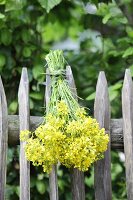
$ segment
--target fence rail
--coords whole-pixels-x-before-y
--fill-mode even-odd
[[[110,130],[111,144],[111,148],[114,149],[122,149],[124,148],[123,139],[123,120],[121,119],[111,119],[110,122]],[[14,146],[19,144],[19,116],[17,115],[8,115],[8,141],[9,145]],[[30,116],[30,130],[35,130],[35,128],[37,128],[39,124],[43,122],[43,117],[37,116]]]
[[[127,194],[128,200],[133,200],[133,84],[129,69],[125,71],[125,75],[122,92],[122,107],[123,119],[110,119],[110,104],[109,100],[108,91],[107,81],[104,72],[100,72],[98,79],[96,90],[96,94],[94,108],[94,116],[99,121],[100,127],[104,127],[106,131],[110,136],[110,143],[103,159],[95,163],[95,168],[94,182],[95,190],[95,200],[110,200],[112,199],[111,195],[112,191],[111,186],[111,172],[110,167],[111,163],[110,154],[110,149],[124,149],[126,161],[125,160],[126,174]],[[30,163],[26,160],[24,152],[25,142],[19,142],[19,136],[20,130],[28,129],[33,130],[43,121],[43,117],[35,116],[30,116],[29,103],[29,85],[27,69],[23,67],[20,83],[18,95],[19,109],[19,115],[8,115],[7,110],[7,106],[4,88],[0,77],[0,200],[5,200],[6,169],[6,162],[7,148],[8,144],[11,145],[16,145],[20,144],[20,200],[30,200]],[[84,174],[76,169],[71,169],[72,197],[73,200],[85,200]],[[56,166],[53,166],[53,169],[51,173],[49,178],[50,196],[50,200],[58,200],[59,198],[57,182],[57,177]],[[73,91],[72,91],[76,99],[76,89],[71,69],[69,66],[66,69],[66,77]],[[46,88],[44,96],[45,96],[46,107],[47,107],[50,95],[50,78],[47,74],[46,81]]]

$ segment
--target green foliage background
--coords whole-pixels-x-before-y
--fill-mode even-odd
[[[121,117],[121,107],[120,103],[121,95],[121,91],[125,68],[130,68],[133,75],[133,17],[132,10],[133,4],[132,0],[101,1],[95,0],[72,0],[7,0],[0,0],[0,73],[3,80],[7,98],[9,111],[10,114],[16,114],[18,109],[17,94],[22,67],[27,67],[30,81],[30,106],[32,115],[43,115],[43,107],[44,87],[43,83],[45,79],[44,75],[45,55],[52,49],[63,49],[66,59],[72,67],[79,96],[83,98],[85,101],[80,100],[80,103],[90,108],[90,114],[93,114],[93,105],[95,94],[95,88],[99,70],[104,70],[106,74],[109,86],[109,90],[111,105],[112,117]],[[17,200],[19,195],[19,162],[18,157],[19,147],[9,147],[8,158],[8,163],[7,194],[7,200],[13,199]],[[127,199],[126,195],[124,165],[117,152],[112,152],[112,168],[113,200],[123,200]],[[31,199],[49,199],[48,194],[48,176],[42,173],[41,169],[31,167]],[[58,170],[59,182],[60,199],[65,200],[71,199],[70,188],[70,178],[67,169],[62,167]],[[86,182],[86,199],[90,200],[94,200],[93,181],[93,169],[86,173],[85,184]]]

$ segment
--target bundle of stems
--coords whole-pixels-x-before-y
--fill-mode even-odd
[[[63,55],[63,51],[61,50],[56,50],[54,51],[50,51],[50,52],[46,57],[47,64],[50,77],[51,77],[51,92],[50,101],[48,107],[48,113],[55,114],[56,116],[56,111],[57,103],[60,101],[64,101],[67,106],[69,109],[69,116],[73,119],[75,119],[76,118],[75,111],[80,108],[80,107],[77,101],[74,97],[68,84],[68,80],[67,82],[65,75],[66,74],[65,67],[66,62],[64,57]]]

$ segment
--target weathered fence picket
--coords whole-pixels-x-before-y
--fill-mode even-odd
[[[110,144],[109,142],[108,149],[104,154],[104,159],[100,160],[95,163],[94,183],[95,187],[95,199],[98,200],[111,200],[112,198],[111,179],[111,161],[110,148]],[[98,121],[101,128],[103,128],[103,126],[108,134],[109,134],[110,130],[110,108],[108,90],[106,78],[104,72],[100,72],[98,79],[96,90],[96,94],[94,108],[94,115],[97,120]]]
[[[77,169],[71,169],[71,179],[72,183],[71,181],[72,189],[72,199],[75,200],[85,200],[85,193],[84,178],[84,173],[80,171]],[[68,66],[66,68],[66,74],[67,80],[72,92],[73,92],[74,97],[77,99],[77,93],[74,80],[71,68],[72,67]]]
[[[50,194],[50,200],[57,200],[59,199],[58,194],[58,190],[57,175],[57,167],[58,166],[54,165],[52,166],[52,170],[49,176],[49,180]],[[51,93],[51,80],[48,69],[46,71],[46,86],[45,95],[46,111],[47,112],[49,102]]]
[[[122,92],[122,102],[123,120],[123,126],[124,142],[125,160],[126,172],[126,176],[127,192],[128,200],[132,200],[133,198],[133,84],[131,76],[130,70],[126,70],[123,87]]]
[[[7,147],[8,130],[8,121],[7,104],[5,94],[1,78],[0,76],[0,200],[5,200],[5,193],[6,177],[6,169]]]
[[[23,130],[29,130],[29,115],[30,117],[29,108],[29,83],[27,69],[25,68],[23,68],[20,82],[18,95],[19,109],[19,115],[20,127],[20,131]],[[30,200],[30,162],[28,162],[25,156],[25,152],[24,149],[26,143],[24,142],[20,142],[20,200]]]
[[[95,187],[95,200],[112,200],[111,177],[111,171],[110,167],[111,163],[110,154],[110,148],[117,149],[122,149],[124,148],[126,160],[125,164],[126,168],[126,174],[127,194],[128,200],[133,200],[133,84],[131,76],[129,70],[126,70],[122,92],[122,105],[123,119],[110,119],[110,105],[109,100],[107,83],[106,78],[104,72],[100,72],[97,84],[95,101],[94,108],[94,116],[98,121],[101,128],[104,127],[106,131],[110,136],[111,140],[108,146],[108,150],[105,153],[105,158],[95,163],[94,185]],[[43,121],[43,117],[34,116],[30,116],[29,107],[29,85],[27,69],[23,67],[20,83],[18,96],[19,106],[19,115],[7,115],[7,106],[5,94],[2,82],[0,77],[0,200],[5,200],[6,169],[7,142],[11,145],[19,144],[19,134],[20,130],[28,129],[33,130]],[[25,142],[20,142],[20,200],[30,200],[30,163],[26,160],[24,150]],[[71,172],[72,194],[72,200],[85,200],[84,174],[76,169],[72,169]],[[52,171],[49,177],[50,200],[59,200],[58,188],[57,171],[57,167],[54,165]],[[66,68],[66,76],[67,80],[75,98],[77,99],[76,89],[71,69],[68,65]],[[51,83],[50,76],[47,69],[46,82],[45,98],[46,106],[46,113],[50,96],[50,87]],[[124,139],[124,145],[122,144]]]

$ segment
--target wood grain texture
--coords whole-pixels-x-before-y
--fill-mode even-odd
[[[74,97],[78,102],[77,91],[74,79],[72,71],[70,66],[66,66],[66,79],[68,80],[69,86]]]
[[[8,128],[8,121],[7,104],[5,94],[1,78],[0,76],[0,200],[5,200],[5,193],[6,177],[6,166],[7,154],[7,150]]]
[[[111,149],[123,150],[124,145],[123,142],[123,119],[111,119],[110,122],[110,131],[111,145]]]
[[[23,68],[20,82],[18,95],[19,109],[19,117],[20,127],[20,131],[23,130],[29,130],[29,115],[30,117],[29,110],[29,83],[27,69],[25,68]],[[24,142],[20,142],[20,200],[30,200],[30,164],[27,160],[25,156],[25,153],[24,148],[26,143]]]
[[[19,144],[20,143],[19,136],[20,129],[19,124],[19,115],[8,115],[8,142],[10,146],[14,146]],[[33,131],[43,122],[44,118],[39,116],[30,116],[30,130]]]
[[[94,171],[95,171],[94,177],[95,193],[95,200],[111,200],[112,198],[111,179],[111,163],[110,148],[110,144],[109,142],[108,149],[104,154],[104,159],[100,160],[95,163]],[[110,109],[109,100],[107,83],[106,78],[104,72],[100,72],[96,88],[96,94],[94,108],[94,115],[97,120],[98,121],[101,128],[105,127],[106,132],[110,133]]]
[[[110,128],[111,144],[111,148],[114,149],[123,149],[123,120],[121,119],[111,119],[110,124]],[[19,116],[17,115],[9,115],[8,118],[8,139],[9,145],[14,146],[18,144],[19,144]],[[44,118],[39,116],[30,116],[30,129],[33,131],[42,123]]]
[[[71,180],[72,196],[72,200],[85,200],[85,192],[84,177],[84,173],[80,171],[77,169],[71,169]]]
[[[84,173],[79,171],[78,169],[72,169],[71,172],[71,176],[72,192],[72,199],[75,200],[85,200],[85,193],[84,178]],[[68,81],[68,83],[75,98],[77,99],[77,93],[74,80],[71,68],[72,67],[68,66],[66,68],[66,77]]]
[[[127,193],[128,200],[133,200],[133,84],[130,72],[130,70],[126,70],[125,75],[123,87],[122,92],[122,103],[123,121],[123,127],[124,145],[125,157],[126,175]]]
[[[49,180],[50,194],[50,200],[58,200],[59,199],[58,194],[58,189],[57,174],[57,167],[58,166],[54,165],[52,166],[52,170],[49,176]]]
[[[49,175],[49,184],[50,190],[49,192],[50,196],[50,200],[57,200],[59,199],[58,194],[58,190],[57,175],[57,167],[55,164],[52,168],[52,170],[50,174]],[[48,69],[46,71],[47,76],[46,74],[46,83],[45,96],[46,112],[48,111],[48,106],[50,98],[51,92],[51,81]]]

